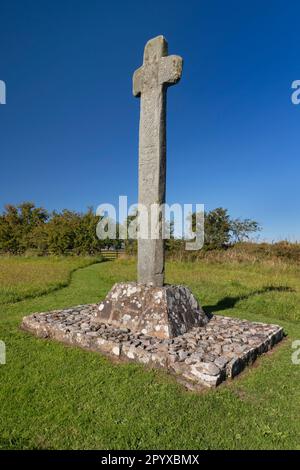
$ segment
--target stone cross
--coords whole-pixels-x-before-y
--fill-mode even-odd
[[[182,71],[182,58],[175,55],[168,56],[168,43],[162,35],[148,41],[144,50],[143,65],[133,74],[133,95],[141,98],[140,109],[139,148],[139,203],[147,209],[149,229],[148,239],[138,236],[138,283],[152,285],[158,287],[162,286],[164,282],[164,240],[162,236],[163,214],[157,211],[154,221],[152,216],[152,222],[158,229],[159,239],[150,239],[150,223],[151,205],[156,204],[160,205],[165,203],[166,171],[166,90],[168,86],[176,84],[180,79]]]

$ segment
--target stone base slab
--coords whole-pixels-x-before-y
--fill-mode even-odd
[[[94,319],[100,323],[106,323],[118,328],[128,328],[134,332],[140,332],[146,335],[162,338],[171,338],[185,333],[194,327],[204,326],[209,320],[208,316],[206,315],[189,289],[180,285],[166,285],[162,287],[155,287],[148,285],[139,284],[132,282],[118,283],[114,285],[95,313]]]
[[[203,327],[195,327],[188,332],[172,339],[162,339],[139,333],[132,332],[129,328],[116,328],[107,324],[93,321],[98,310],[99,304],[92,304],[79,306],[63,310],[56,310],[51,312],[34,314],[23,318],[22,328],[33,333],[39,337],[53,339],[72,345],[106,354],[119,359],[130,360],[157,367],[163,368],[170,372],[175,374],[179,381],[184,383],[190,388],[197,388],[203,385],[211,387],[215,387],[228,378],[232,378],[237,375],[248,365],[252,364],[258,356],[268,351],[284,337],[283,329],[277,325],[254,322],[216,315]]]

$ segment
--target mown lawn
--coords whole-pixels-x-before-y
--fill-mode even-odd
[[[0,322],[0,339],[5,341],[7,350],[7,364],[0,366],[0,448],[45,449],[175,449],[263,449],[300,448],[300,365],[294,365],[291,360],[293,340],[300,339],[300,268],[295,267],[240,264],[174,263],[167,264],[167,282],[183,283],[190,286],[206,310],[226,315],[281,324],[289,336],[270,354],[266,355],[237,379],[217,389],[200,394],[188,392],[175,382],[174,378],[160,371],[148,370],[141,365],[112,363],[100,355],[37,338],[19,329],[22,316],[34,312],[98,301],[103,298],[115,281],[135,279],[135,265],[133,261],[118,260],[88,266],[74,272],[68,286],[41,296],[1,305]],[[11,284],[13,289],[15,279],[12,275]],[[0,259],[0,269],[6,271]]]
[[[87,266],[94,263],[95,259],[91,257],[42,257],[38,258],[14,257],[0,257],[0,304],[15,302],[30,297],[34,297],[57,289],[68,285],[70,280],[70,276],[73,271],[79,268]]]

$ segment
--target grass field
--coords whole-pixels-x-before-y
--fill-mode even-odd
[[[135,279],[135,263],[130,260],[119,260],[86,266],[87,260],[29,260],[30,276],[24,268],[26,261],[16,259],[12,264],[0,258],[1,286],[0,340],[6,341],[7,363],[0,366],[0,448],[7,449],[177,449],[300,449],[300,366],[291,362],[292,341],[300,338],[300,267],[291,265],[212,263],[205,262],[189,263],[171,262],[167,264],[167,282],[183,283],[189,286],[207,311],[254,320],[281,324],[289,336],[271,353],[259,359],[256,364],[231,383],[201,394],[188,392],[175,382],[174,378],[160,371],[148,370],[141,365],[112,363],[100,355],[37,338],[19,329],[21,318],[30,313],[98,301],[103,298],[114,282]],[[37,296],[20,300],[22,296]],[[66,287],[59,288],[62,284],[70,282]],[[73,270],[85,265],[83,269]]]
[[[45,257],[36,258],[14,257],[0,257],[0,305],[8,303],[16,302],[22,299],[38,296],[66,286],[69,284],[71,274],[76,269],[87,266],[94,263],[96,259],[89,257],[66,257],[62,258],[58,257],[49,258]]]

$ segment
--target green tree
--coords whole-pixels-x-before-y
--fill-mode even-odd
[[[261,230],[261,227],[257,221],[249,219],[248,218],[243,220],[243,219],[238,218],[230,221],[230,227],[231,239],[233,243],[243,242],[241,241],[249,240],[251,234],[255,233]]]
[[[205,244],[209,249],[222,248],[229,244],[230,236],[230,218],[227,209],[220,207],[211,211],[205,215],[204,230],[205,230],[204,235]]]
[[[99,216],[96,216],[92,208],[90,206],[85,214],[81,214],[79,222],[75,229],[74,252],[77,254],[87,254],[91,255],[99,253],[104,246],[104,242],[97,237],[96,232],[97,223],[99,222]]]
[[[220,207],[205,213],[204,224],[204,231],[205,229],[204,238],[205,241],[204,248],[209,249],[218,249],[226,247],[231,243],[238,243],[249,239],[250,235],[262,229],[261,228],[258,222],[250,219],[231,219],[226,209]],[[196,215],[194,212],[191,217],[192,223],[192,229],[194,233],[196,230]]]
[[[205,212],[204,217],[204,248],[209,249],[223,248],[229,243],[230,235],[230,218],[226,209],[220,207],[213,210],[209,212]],[[202,230],[202,227],[196,227],[196,221],[197,219],[195,211],[191,216],[192,230],[194,233],[198,230]]]
[[[67,254],[73,252],[76,245],[76,232],[77,234],[80,226],[80,215],[74,212],[64,209],[60,214],[55,211],[51,215],[50,220],[47,225],[48,241],[48,248],[50,253],[57,255]]]
[[[49,215],[45,209],[41,207],[36,207],[32,202],[25,202],[16,206],[10,204],[6,205],[3,213],[0,217],[0,251],[13,254],[21,254],[23,253],[34,244],[32,236],[33,230],[44,225],[48,219]]]

